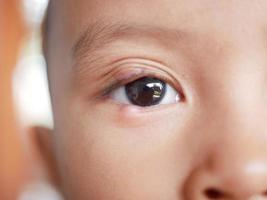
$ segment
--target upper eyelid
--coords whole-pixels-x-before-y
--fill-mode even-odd
[[[100,66],[103,71],[110,58],[111,59],[118,59],[121,57],[128,57],[133,56],[140,57],[144,56],[151,57],[167,57],[175,62],[184,63],[204,64],[211,64],[203,62],[211,59],[203,59],[204,57],[200,55],[204,48],[211,52],[204,55],[212,55],[213,59],[211,60],[219,60],[225,56],[231,46],[229,43],[224,40],[217,41],[216,38],[211,38],[204,34],[191,30],[175,29],[144,24],[131,24],[123,22],[113,22],[102,20],[98,20],[88,26],[76,40],[72,48],[72,70],[77,83],[87,81],[80,77],[88,77],[84,75],[86,74],[90,75],[98,73]],[[154,38],[154,40],[149,40],[148,44],[153,44],[160,53],[148,55],[149,47],[148,49],[142,48],[147,52],[143,52],[132,50],[126,53],[122,52],[116,53],[113,52],[114,48],[112,44],[117,41],[122,41],[122,36],[124,39],[125,45],[130,44],[135,41],[127,36],[136,35],[137,33],[140,37],[150,38]],[[141,43],[134,43],[141,47],[145,47],[141,40]],[[190,51],[193,47],[196,51]],[[180,68],[184,71],[185,67]],[[198,46],[203,48],[197,49]],[[179,70],[179,67],[174,70]]]
[[[167,77],[171,75],[164,75],[156,72],[151,69],[143,69],[141,72],[134,75],[131,76],[133,77],[122,79],[117,79],[115,78],[111,84],[106,87],[105,88],[102,93],[102,96],[108,96],[111,92],[119,87],[143,77],[155,77],[162,80],[172,86],[177,92],[181,93],[184,98],[184,92],[182,87],[178,80],[171,80],[174,78],[169,77],[169,78]],[[115,77],[116,77],[116,75],[112,76]]]

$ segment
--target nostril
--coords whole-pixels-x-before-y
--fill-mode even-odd
[[[226,194],[223,192],[215,188],[209,188],[204,191],[204,195],[209,199],[220,199],[226,197]]]

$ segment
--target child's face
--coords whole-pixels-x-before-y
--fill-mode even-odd
[[[188,199],[195,200],[219,198],[226,199],[248,199],[252,197],[267,197],[267,0],[224,0],[220,1],[208,0],[136,0],[132,1],[114,0],[58,0],[53,2],[53,11],[51,17],[48,58],[55,123],[55,128],[53,138],[56,157],[64,190],[68,199],[113,200],[176,200]]]

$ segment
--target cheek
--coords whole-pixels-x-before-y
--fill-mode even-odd
[[[188,141],[187,132],[192,130],[182,118],[177,117],[177,113],[171,111],[143,113],[130,107],[118,108],[103,105],[100,107],[91,107],[87,109],[72,109],[66,120],[68,125],[64,127],[64,138],[59,146],[63,149],[61,157],[61,166],[62,176],[66,191],[72,199],[81,199],[88,198],[100,200],[105,199],[165,199],[177,197],[177,193],[189,171],[192,166],[192,162],[193,148],[188,148]]]

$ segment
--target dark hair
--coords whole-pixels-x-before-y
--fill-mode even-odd
[[[41,28],[42,36],[42,48],[44,57],[47,58],[47,49],[49,33],[49,24],[50,18],[51,6],[51,2],[49,1],[46,11],[42,24]]]
[[[46,75],[48,82],[49,91],[51,90],[49,74],[49,67],[48,56],[48,52],[49,38],[50,30],[49,30],[51,26],[50,27],[51,9],[51,1],[49,1],[44,17],[41,27],[42,47],[42,52],[45,60],[46,66]]]

